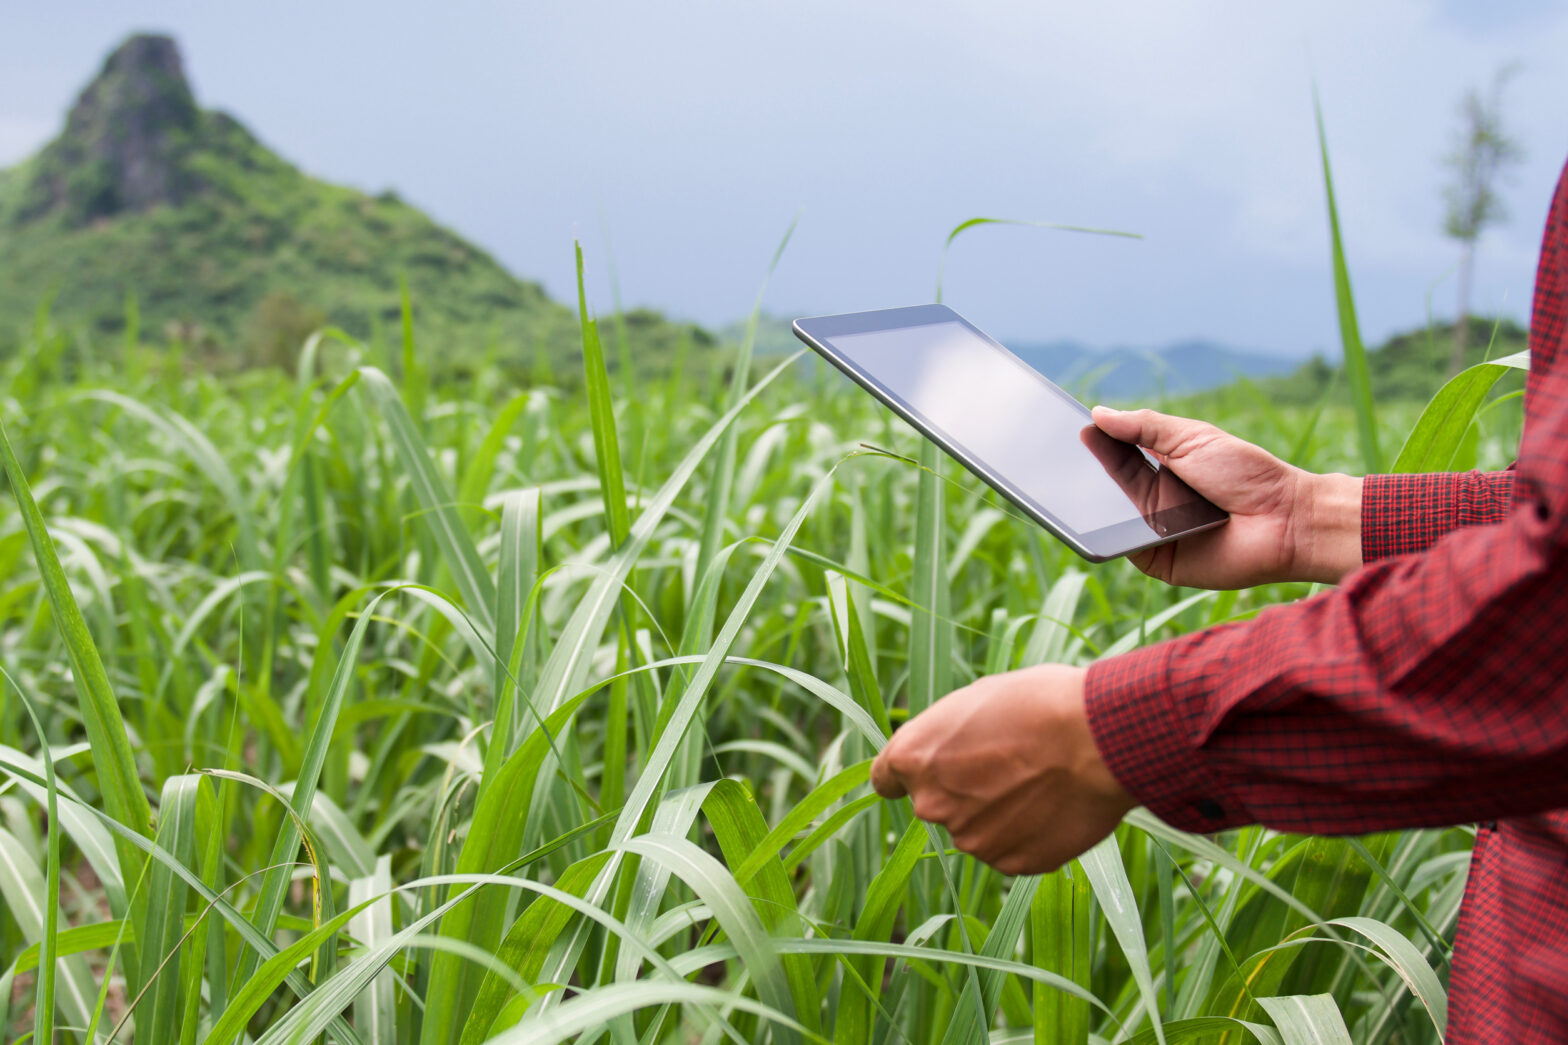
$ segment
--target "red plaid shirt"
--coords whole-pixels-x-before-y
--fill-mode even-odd
[[[1449,1044],[1568,1042],[1568,353],[1563,346],[1568,308],[1568,172],[1566,168],[1546,223],[1533,307],[1524,428],[1515,468],[1511,472],[1366,477],[1362,515],[1363,567],[1319,597],[1267,609],[1251,621],[1213,628],[1098,662],[1087,674],[1087,707],[1093,734],[1113,774],[1148,808],[1175,826],[1200,833],[1252,822],[1296,832],[1345,833],[1487,821],[1478,834],[1457,933],[1450,986]]]

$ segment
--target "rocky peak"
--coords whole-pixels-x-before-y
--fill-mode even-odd
[[[57,213],[72,225],[85,224],[121,213],[144,211],[162,204],[178,205],[199,187],[183,163],[203,118],[186,79],[177,44],[169,36],[145,34],[130,37],[109,56],[97,77],[82,91],[71,110],[62,134],[39,155],[21,217],[25,220]]]

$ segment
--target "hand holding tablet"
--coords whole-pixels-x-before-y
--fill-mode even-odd
[[[1229,518],[1143,450],[1111,438],[1094,426],[1089,409],[944,305],[919,306],[795,320],[796,335],[1030,517],[1090,561],[1103,562],[1221,526]]]

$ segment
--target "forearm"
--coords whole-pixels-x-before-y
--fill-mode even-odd
[[[1515,473],[1507,471],[1471,473],[1381,474],[1361,478],[1341,474],[1305,475],[1299,510],[1300,526],[1296,533],[1291,579],[1335,584],[1363,564],[1394,555],[1424,551],[1451,530],[1500,522],[1507,515]]]
[[[1362,518],[1363,478],[1337,474],[1307,475],[1308,491],[1300,515],[1303,523],[1296,540],[1296,553],[1292,565],[1293,579],[1334,584],[1363,564],[1362,543]]]

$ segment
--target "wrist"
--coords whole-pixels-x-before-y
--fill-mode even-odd
[[[1293,569],[1294,579],[1334,584],[1362,565],[1361,518],[1363,478],[1336,473],[1326,474],[1303,474],[1304,496],[1299,495],[1294,515],[1304,524],[1297,532]]]
[[[1073,768],[1080,779],[1105,802],[1120,807],[1120,814],[1135,808],[1138,802],[1121,783],[1110,768],[1089,720],[1086,689],[1089,670],[1085,667],[1074,667],[1066,680],[1067,698],[1073,710],[1073,730],[1076,734],[1077,762]]]

